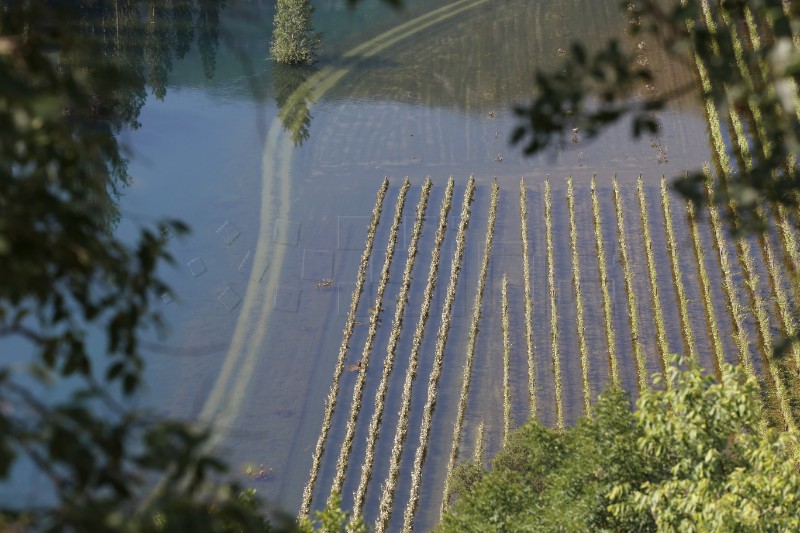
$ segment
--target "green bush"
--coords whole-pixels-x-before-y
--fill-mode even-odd
[[[672,359],[667,371],[670,387],[660,386],[642,391],[635,413],[625,393],[611,389],[600,397],[592,418],[581,418],[574,427],[561,430],[547,428],[533,419],[511,433],[508,443],[492,462],[491,472],[471,462],[457,468],[453,483],[455,500],[434,532],[449,533],[528,531],[800,531],[800,477],[796,465],[797,437],[787,433],[779,435],[762,426],[762,410],[759,387],[755,379],[747,380],[743,371],[723,366],[721,382],[706,374],[698,364],[684,359]]]
[[[309,0],[277,0],[277,10],[274,21],[274,28],[270,45],[270,58],[278,62],[289,64],[312,64],[314,53],[320,42],[320,34],[313,32],[311,17],[314,9],[310,4]]]

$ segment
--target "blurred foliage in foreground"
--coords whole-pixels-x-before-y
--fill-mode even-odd
[[[173,262],[165,245],[188,230],[180,221],[166,220],[141,228],[137,238],[121,241],[114,233],[118,195],[129,182],[126,155],[116,138],[123,128],[136,128],[148,86],[159,99],[164,96],[172,61],[183,56],[195,42],[200,49],[206,74],[213,75],[221,0],[33,2],[5,2],[0,9],[0,340],[4,349],[0,363],[0,482],[6,492],[34,476],[38,479],[36,499],[0,502],[0,529],[47,531],[263,531],[269,529],[252,494],[226,478],[226,464],[207,452],[208,430],[182,422],[154,417],[135,408],[134,396],[141,388],[144,362],[139,347],[143,331],[164,329],[155,304],[171,293],[157,274],[161,265]],[[163,480],[154,493],[154,481]]]

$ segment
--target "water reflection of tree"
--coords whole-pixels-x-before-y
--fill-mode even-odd
[[[289,133],[295,146],[301,146],[310,136],[310,126],[312,117],[308,105],[308,100],[310,89],[303,84],[316,70],[313,66],[295,66],[273,63],[272,72],[276,103],[279,109],[279,114],[284,130]]]
[[[216,53],[218,48],[220,15],[226,0],[84,0],[76,3],[50,2],[33,3],[34,8],[10,10],[6,15],[9,19],[16,16],[28,18],[31,36],[47,35],[50,29],[46,26],[56,20],[65,25],[63,32],[49,37],[53,57],[57,57],[58,65],[57,73],[65,82],[80,75],[89,97],[85,101],[69,100],[65,105],[71,128],[91,130],[107,169],[105,182],[108,199],[103,216],[112,221],[118,219],[117,202],[123,188],[130,183],[125,154],[116,138],[124,128],[137,129],[140,125],[138,119],[149,89],[156,98],[164,99],[174,60],[184,58],[195,40],[201,56],[205,75],[210,79],[214,74]]]

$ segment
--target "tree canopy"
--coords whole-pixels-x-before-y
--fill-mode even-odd
[[[311,17],[314,9],[309,0],[278,0],[274,23],[274,28],[270,45],[270,58],[279,63],[294,65],[308,65],[313,62],[315,52],[320,42],[320,36],[313,31]]]
[[[602,395],[591,418],[582,418],[576,426],[561,432],[531,420],[516,430],[502,452],[492,461],[491,472],[471,462],[461,466],[456,474],[456,499],[435,531],[442,532],[547,531],[791,531],[800,528],[800,478],[792,456],[798,442],[787,434],[778,435],[762,428],[761,403],[757,382],[745,380],[743,372],[725,367],[721,383],[712,376],[704,376],[700,367],[690,362],[685,370],[680,369],[681,362],[672,362],[667,375],[673,386],[646,390],[637,401],[635,413],[625,393],[613,389]]]

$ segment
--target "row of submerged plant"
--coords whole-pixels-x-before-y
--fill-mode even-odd
[[[536,405],[534,347],[533,326],[533,302],[531,284],[531,271],[529,257],[527,221],[527,196],[524,178],[520,178],[520,225],[522,252],[524,300],[525,310],[525,327],[526,349],[528,368],[529,417],[536,418],[537,405]]]
[[[340,451],[330,495],[341,494],[349,462],[349,458],[356,430],[358,416],[362,406],[363,393],[366,383],[367,372],[383,306],[383,297],[389,281],[391,266],[396,246],[406,198],[410,184],[407,177],[401,187],[397,198],[395,211],[390,231],[374,304],[372,308],[369,320],[369,329],[362,352],[356,382],[354,386],[350,412],[346,426],[345,436]]]
[[[618,362],[616,352],[616,344],[611,301],[608,279],[607,264],[602,229],[602,221],[599,203],[596,190],[596,180],[594,175],[591,181],[591,197],[593,217],[593,229],[595,240],[595,249],[598,262],[598,273],[603,306],[604,320],[604,327],[608,352],[609,372],[612,384],[620,386]]]
[[[584,402],[584,415],[591,416],[591,388],[589,380],[589,374],[590,366],[584,321],[585,314],[583,297],[581,289],[581,274],[578,247],[578,236],[575,215],[575,203],[572,176],[567,179],[567,199],[572,267],[572,278],[576,304],[576,323],[579,351]]]
[[[374,453],[379,435],[389,382],[395,359],[412,279],[412,272],[418,252],[418,245],[424,224],[428,200],[432,184],[430,178],[426,178],[421,191],[416,213],[416,217],[410,240],[406,262],[389,340],[381,379],[374,400],[375,410],[371,419],[367,436],[365,456],[360,475],[359,484],[354,496],[354,501],[350,524],[355,524],[362,515],[368,484],[371,478],[375,457]]]
[[[466,358],[462,374],[462,384],[454,427],[453,442],[447,464],[441,512],[443,514],[449,504],[452,476],[459,453],[460,440],[467,406],[475,353],[475,348],[481,315],[481,308],[493,242],[495,224],[499,199],[499,184],[495,181],[492,187],[488,220],[483,257],[476,290],[466,352]]]
[[[420,433],[419,442],[415,453],[411,476],[411,484],[409,498],[404,514],[403,533],[410,533],[413,529],[413,522],[418,504],[421,484],[422,470],[427,451],[428,441],[430,437],[433,413],[435,408],[438,383],[442,368],[445,349],[451,324],[453,304],[455,300],[457,286],[466,244],[466,233],[471,214],[470,205],[474,196],[475,184],[474,178],[470,177],[464,195],[459,224],[456,236],[456,245],[451,264],[450,280],[446,291],[440,326],[437,335],[433,364],[430,376],[426,402],[423,411]]]
[[[557,300],[557,291],[555,283],[555,273],[553,239],[551,197],[549,179],[545,179],[545,210],[546,244],[548,277],[548,289],[550,309],[551,349],[551,353],[554,376],[554,381],[556,408],[556,422],[559,429],[564,429],[562,376],[560,363]]]
[[[688,356],[693,360],[697,359],[694,335],[688,310],[688,303],[679,260],[679,249],[675,235],[672,216],[670,208],[670,200],[665,179],[662,177],[660,185],[660,198],[666,236],[667,249],[670,261],[673,285],[677,296],[679,316],[684,347]]]
[[[687,200],[685,204],[687,217],[699,282],[706,319],[707,332],[711,341],[716,375],[718,379],[722,379],[722,366],[725,362],[723,348],[714,306],[711,285],[705,263],[705,254],[700,236],[695,209],[691,201]],[[666,203],[664,209],[669,209]]]
[[[503,349],[503,422],[503,439],[504,447],[507,443],[511,430],[511,393],[509,380],[510,364],[510,355],[511,347],[509,330],[510,326],[508,299],[508,279],[506,274],[504,274],[501,283],[501,329]]]
[[[383,202],[388,190],[389,184],[389,179],[385,177],[379,190],[368,228],[365,244],[357,274],[355,287],[352,294],[351,303],[346,320],[345,326],[334,372],[332,386],[326,399],[322,425],[312,458],[312,465],[308,481],[304,488],[299,514],[300,519],[308,517],[313,493],[316,483],[323,453],[337,401],[340,378],[344,370],[351,335],[355,326],[357,309],[366,278],[366,272],[373,246],[381,214]]]
[[[652,303],[657,344],[660,357],[660,366],[667,388],[671,388],[672,384],[666,377],[666,372],[670,352],[666,336],[666,327],[661,305],[656,266],[650,229],[645,195],[641,175],[637,180],[637,193],[647,268]]]
[[[621,196],[616,176],[613,181],[613,196],[615,205],[617,224],[617,231],[619,243],[621,261],[625,286],[627,310],[631,334],[632,347],[637,373],[637,386],[641,392],[647,387],[647,375],[645,363],[645,357],[642,349],[638,324],[638,307],[628,253],[628,248],[625,236],[624,216]]]
[[[408,366],[402,391],[401,405],[391,451],[388,474],[383,484],[375,528],[376,533],[383,533],[389,525],[392,512],[397,481],[399,474],[403,445],[407,436],[411,405],[413,386],[417,371],[419,356],[426,325],[430,312],[430,308],[437,282],[441,248],[445,236],[447,225],[447,218],[451,207],[454,185],[454,180],[450,177],[439,213],[439,225],[437,229],[431,254],[431,263],[421,306],[420,314],[413,337]]]

